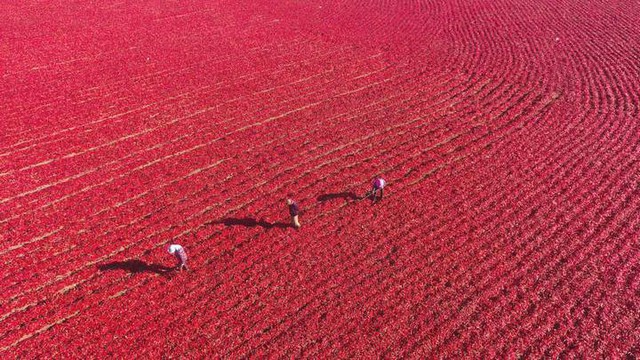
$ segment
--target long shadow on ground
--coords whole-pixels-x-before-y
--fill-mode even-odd
[[[361,199],[354,193],[352,192],[342,192],[340,193],[333,193],[325,194],[318,196],[317,200],[321,202],[323,202],[336,199],[353,200],[357,200]]]
[[[126,271],[130,273],[154,273],[163,275],[171,272],[174,268],[158,264],[148,264],[140,260],[126,260],[128,261],[113,262],[97,266],[101,271],[122,270]]]
[[[258,220],[251,218],[226,218],[216,221],[215,223],[223,224],[227,226],[233,226],[256,227],[261,227],[266,229],[277,228],[287,228],[292,226],[286,223],[279,222],[273,223],[268,222],[264,220]]]

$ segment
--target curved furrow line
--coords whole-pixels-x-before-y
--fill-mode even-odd
[[[573,59],[575,57],[582,60],[574,62],[577,74],[587,74],[592,75],[594,71],[597,73],[601,71],[604,72],[604,77],[610,80],[604,84],[612,84],[617,87],[617,81],[612,81],[608,73],[609,64],[619,64],[622,59],[618,55],[612,54],[606,48],[612,48],[605,43],[590,41],[583,41],[581,49],[569,48],[565,50],[574,54],[568,58]],[[574,27],[568,27],[565,31],[572,33],[573,36],[580,39],[585,38],[583,33],[574,31],[576,30],[578,24]],[[602,92],[597,94],[602,95],[607,94],[607,88],[605,87]],[[624,96],[625,91],[620,88],[619,93]],[[610,98],[611,96],[605,96],[612,100],[619,97]],[[591,54],[601,54],[597,57]],[[592,92],[591,98],[596,97]]]
[[[581,310],[584,312],[583,316],[587,317],[593,308],[597,308],[597,301],[602,301],[606,295],[604,290],[593,288],[584,294],[572,307],[574,310],[573,306],[586,306]],[[591,336],[597,339],[600,336],[595,333],[601,331],[594,326],[590,326],[589,322],[593,323],[593,319],[586,319],[588,326],[580,325],[581,329],[576,329],[578,336],[582,338],[586,331],[591,332]],[[531,349],[532,351],[527,350],[523,354],[523,356],[531,356],[533,352],[543,354],[550,357],[552,350],[550,346],[545,346],[545,349]],[[599,345],[599,340],[596,340],[589,345],[597,355],[605,355],[602,349]],[[573,354],[586,355],[589,351],[582,351],[580,346],[584,347],[581,339],[572,351]],[[576,315],[576,319],[572,322],[575,324],[579,324],[583,323],[584,319],[580,319],[580,315]],[[569,348],[569,342],[564,348]],[[550,340],[551,341],[555,341],[555,338]]]
[[[602,222],[597,225],[595,231],[589,236],[591,240],[588,245],[589,249],[585,256],[571,255],[576,264],[568,264],[573,268],[566,270],[566,274],[571,274],[567,278],[559,277],[551,288],[555,289],[562,287],[562,283],[570,283],[578,277],[583,276],[586,280],[580,283],[585,285],[580,292],[585,292],[594,288],[599,284],[593,279],[593,275],[586,265],[584,264],[611,255],[610,253],[601,253],[600,250],[607,245],[605,241],[597,241],[596,236],[611,224],[615,218],[623,218],[618,223],[614,229],[620,230],[627,226],[628,221],[638,217],[638,207],[632,207],[617,206],[615,209],[604,207],[598,209],[598,212],[607,213],[611,216],[605,216]],[[552,324],[548,317],[557,316],[560,310],[567,305],[566,299],[562,298],[560,291],[558,295],[541,306],[542,309],[536,309],[539,315],[531,325],[527,324],[533,329],[536,334],[532,338],[532,346],[540,341],[539,337],[551,331]],[[638,200],[638,188],[636,191],[626,195],[625,201]],[[565,296],[575,298],[581,298],[582,294],[575,294],[572,293]],[[513,349],[504,348],[508,345],[503,345],[502,351],[512,351]],[[568,258],[560,259],[560,262],[564,261],[571,262]],[[592,284],[587,286],[590,279]],[[614,210],[621,211],[617,214]],[[633,208],[637,212],[632,212]]]
[[[454,283],[458,281],[453,281]],[[518,202],[520,202],[519,199]],[[478,212],[481,213],[483,212]],[[482,260],[481,261],[482,263]],[[435,308],[435,305],[434,306]],[[470,325],[469,324],[469,326],[470,326]]]
[[[626,289],[622,289],[622,293],[618,295],[620,306],[615,317],[610,319],[611,328],[609,329],[610,338],[605,340],[604,349],[604,353],[610,352],[614,347],[618,350],[622,350],[624,355],[634,354],[637,347],[637,335],[634,335],[634,331],[640,324],[640,313],[632,301],[628,300],[632,296],[638,297],[638,293],[640,290],[640,286],[634,288]],[[637,263],[638,252],[636,251],[627,256],[627,260],[622,260],[623,265],[622,268],[631,263]],[[640,223],[635,218],[636,222],[627,235],[631,238],[640,232]],[[614,338],[623,344],[608,346],[607,342],[612,342]],[[639,247],[635,244],[636,250]],[[616,264],[614,261],[609,263]]]
[[[562,168],[567,168],[567,165],[563,165]]]
[[[467,50],[471,45],[471,52],[474,53],[477,60],[476,70],[484,72],[498,71],[503,73],[505,77],[516,72],[519,68],[514,66],[513,54],[507,51],[506,53],[507,57],[504,57],[505,49],[499,46],[510,46],[504,42],[498,42],[495,38],[497,34],[493,33],[487,33],[487,29],[482,26],[467,27],[466,24],[476,24],[486,10],[486,8],[479,8],[475,7],[467,8],[464,3],[452,5],[455,9],[451,14],[451,18],[464,18],[456,24],[448,25],[451,26],[458,25],[450,31],[449,35],[451,44],[463,44]],[[492,39],[492,44],[487,44],[483,39]],[[493,22],[499,19],[492,19]],[[528,72],[520,72],[525,74]]]
[[[583,203],[582,208],[580,211],[580,214],[586,213],[589,209],[588,207],[589,203]],[[598,186],[601,187],[606,184],[606,179],[608,178],[603,178],[603,179]],[[549,229],[553,230],[554,234],[555,234],[563,230],[560,228]],[[541,232],[544,230],[539,230],[539,234],[535,234],[535,236],[539,237],[543,237],[543,234]],[[549,264],[544,264],[540,263],[536,266],[540,266],[547,267],[551,265]],[[564,224],[564,227],[570,226],[568,222]],[[551,252],[554,250],[552,249],[548,249],[547,252]],[[631,161],[631,165],[627,164],[627,166],[632,166],[633,163]],[[583,193],[583,197],[587,195],[586,193]],[[519,304],[513,304],[514,307],[518,305]],[[525,304],[520,307],[525,307]],[[573,217],[578,216],[577,214]],[[523,311],[525,310],[527,309],[523,309]]]
[[[563,165],[563,168],[567,167],[565,166],[567,165]],[[505,221],[510,221],[507,219],[505,219]]]
[[[597,63],[595,69],[588,74],[594,77],[594,81],[597,85],[596,89],[601,90],[596,94],[602,105],[598,109],[599,114],[618,117],[619,115],[620,106],[617,104],[618,92],[617,86],[612,88],[610,85],[612,80],[607,69],[602,67],[602,64],[597,64],[599,61],[595,58],[583,57],[586,63]]]
[[[616,278],[616,284],[617,286],[616,291],[621,292],[636,292],[640,287],[638,283],[638,273],[637,269],[639,264],[636,262],[626,262],[622,270],[617,273]],[[634,229],[638,227],[637,223],[634,227]]]
[[[593,42],[587,42],[583,45],[590,51],[573,51],[573,56],[581,60],[575,62],[576,66],[576,71],[580,73],[592,74],[593,72],[600,73],[599,79],[605,80],[602,84],[602,92],[598,94],[603,95],[612,106],[615,113],[621,115],[620,112],[630,105],[636,104],[636,109],[638,104],[637,95],[635,101],[631,100],[630,94],[628,89],[632,88],[625,79],[627,75],[627,69],[638,66],[632,62],[629,63],[618,47],[618,52],[612,45]],[[624,103],[620,104],[617,102],[621,99],[627,99]],[[585,66],[582,64],[596,64],[593,66],[589,65]],[[574,34],[580,38],[581,33]],[[590,54],[600,54],[600,56],[594,56]],[[613,72],[614,68],[618,72]],[[619,72],[623,72],[622,76]]]
[[[355,4],[344,11],[345,14],[337,14],[337,18],[348,19],[353,23],[353,19],[357,19],[357,24],[366,28],[353,29],[367,32],[362,38],[369,39],[375,39],[374,43],[380,39],[385,39],[386,44],[394,44],[389,40],[396,40],[395,47],[403,43],[399,40],[409,41],[406,37],[423,40],[427,38],[431,38],[426,31],[427,29],[424,24],[417,20],[414,12],[403,11],[402,7],[399,3],[375,2],[370,1],[365,4]]]
[[[595,20],[593,10],[602,11],[606,8],[598,8],[598,9],[582,7],[578,9],[581,17],[580,20],[587,24],[589,29],[581,33],[576,33],[583,41],[584,45],[590,45],[596,42],[605,46],[620,48],[627,50],[630,49],[637,49],[631,44],[635,42],[637,46],[637,39],[628,37],[630,29],[635,21],[634,17],[620,16],[627,13],[623,11],[614,17],[607,17],[608,14],[601,13],[602,19]],[[608,37],[608,41],[593,41],[600,40],[598,35]],[[632,46],[619,46],[628,44]],[[581,5],[592,5],[590,4],[578,4]]]
[[[624,116],[632,118],[637,118],[639,113],[640,103],[640,94],[636,91],[637,86],[634,86],[634,80],[640,77],[640,69],[635,64],[640,63],[640,59],[635,59],[632,64],[630,61],[625,63],[626,66],[619,69],[621,79],[620,82],[624,84],[623,88],[624,94],[623,110]],[[637,69],[632,69],[634,65]]]
[[[533,90],[528,90],[530,91],[525,91],[523,95],[511,104],[506,106],[501,112],[488,120],[480,121],[475,124],[476,128],[483,130],[488,127],[490,132],[491,131],[490,127],[496,124],[491,124],[497,119],[503,117],[509,113],[509,111],[516,111],[518,106],[523,106],[525,107],[524,111],[526,112],[526,107],[531,105],[525,101],[524,101],[530,94]],[[546,101],[554,102],[558,97],[560,95],[554,92],[551,99]],[[416,183],[429,176],[429,174],[426,174],[419,178],[413,182]],[[534,100],[535,103],[541,100],[541,95],[538,95]],[[516,126],[522,127],[525,124],[520,124]],[[524,79],[524,83],[528,83],[528,81]],[[407,173],[405,176],[409,175]]]
[[[565,299],[565,303],[557,306],[564,309],[563,323],[572,323],[568,325],[564,325],[565,329],[573,325],[571,329],[577,332],[578,336],[567,334],[567,338],[549,337],[554,333],[556,325],[554,323],[554,330],[548,331],[525,350],[525,355],[534,351],[550,353],[554,346],[550,342],[559,342],[568,343],[567,348],[574,346],[578,349],[585,346],[583,339],[579,339],[580,324],[589,320],[585,311],[589,307],[583,307],[583,301],[589,301],[594,308],[598,304],[610,304],[612,296],[606,289],[616,285],[603,284],[605,280],[601,276],[594,280],[593,267],[583,263],[587,260],[582,260],[582,264],[577,264],[576,269],[589,268],[578,274],[570,274],[571,278],[563,279],[564,284],[558,284],[554,289],[569,283],[582,283],[580,294],[559,294],[572,297],[569,299]],[[606,267],[608,273],[617,273],[628,264],[634,261],[638,253],[638,249],[632,252],[633,246],[628,243],[608,243],[603,248],[612,247],[602,259],[606,259],[606,263],[600,267]],[[635,316],[633,306],[627,305],[628,312],[618,311],[616,318],[606,317],[611,319],[609,327],[606,331],[612,335],[610,339],[622,339],[623,333],[616,336],[611,332],[613,327],[619,328],[621,332],[627,333],[635,327],[628,326],[629,322],[625,318],[630,319]],[[596,344],[593,344],[594,348],[602,353],[613,354],[615,349],[619,353],[625,346],[604,350],[607,346],[606,338]],[[635,231],[630,225],[618,223],[616,231],[626,231],[628,238],[632,238],[637,230],[638,225],[636,216]],[[560,309],[546,309],[557,312],[551,314],[557,316]],[[603,286],[601,293],[596,296],[596,291]],[[619,239],[625,240],[624,233]],[[543,344],[546,344],[546,350],[543,351]],[[586,354],[585,348],[581,353]],[[548,312],[542,315],[549,316]],[[572,307],[567,309],[568,304]],[[591,282],[590,287],[586,285]],[[630,347],[633,344],[626,344]],[[598,323],[602,328],[602,323]],[[606,343],[601,346],[601,342]],[[594,259],[589,260],[593,263]]]

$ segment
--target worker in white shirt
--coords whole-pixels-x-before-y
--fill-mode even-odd
[[[177,270],[182,271],[184,268],[184,270],[188,270],[187,263],[187,257],[186,253],[184,249],[181,245],[175,244],[171,244],[168,248],[168,252],[171,254],[175,255],[175,256],[178,261]]]

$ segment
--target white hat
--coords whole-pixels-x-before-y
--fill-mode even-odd
[[[171,244],[167,250],[168,252],[169,250],[169,254],[172,254],[176,252],[176,250],[180,249],[181,247],[180,245],[172,244]]]

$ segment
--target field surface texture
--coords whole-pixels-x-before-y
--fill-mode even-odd
[[[640,4],[636,1],[521,0],[207,1],[25,1],[0,3],[0,263],[0,358],[172,357],[437,358],[593,357],[636,358],[640,352],[640,121]],[[189,272],[171,271],[176,259],[166,252],[169,243],[183,244],[189,256]],[[382,202],[359,200],[378,173],[388,181]],[[291,229],[285,198],[293,197],[302,209],[300,230]]]

